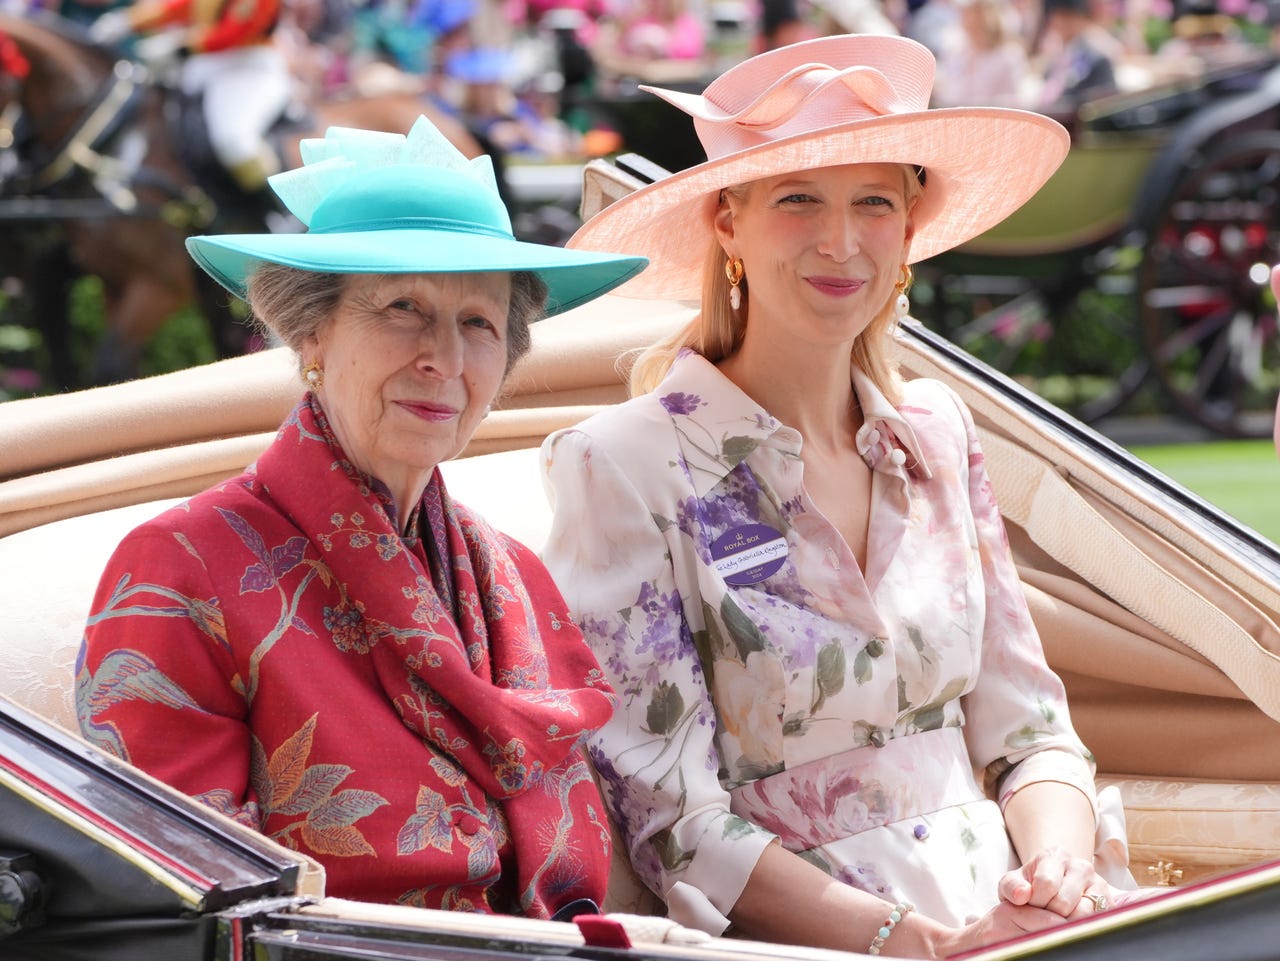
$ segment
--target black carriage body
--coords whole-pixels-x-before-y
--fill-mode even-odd
[[[484,916],[404,909],[390,921],[349,902],[331,902],[301,893],[304,865],[297,858],[8,703],[0,702],[0,892],[9,893],[4,866],[16,863],[16,852],[28,855],[26,885],[34,894],[26,921],[19,921],[14,899],[0,895],[0,916],[10,933],[0,939],[0,956],[13,961],[105,961],[154,958],[172,961],[328,961],[341,958],[395,961],[621,961],[745,961],[856,957],[721,939],[702,947],[644,946],[628,948],[590,946],[566,932],[567,925],[544,922],[546,937],[513,934]],[[1155,900],[970,955],[983,961],[1041,958],[1056,961],[1266,961],[1280,957],[1280,863],[1177,889]]]
[[[218,820],[211,812],[12,704],[0,703],[0,847],[11,860],[11,880],[0,916],[0,957],[38,961],[69,961],[73,959],[214,958],[216,945],[233,934],[221,915],[254,903],[290,903],[299,897],[304,862],[247,830]]]

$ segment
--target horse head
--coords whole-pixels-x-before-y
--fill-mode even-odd
[[[25,65],[0,90],[0,141],[11,141],[0,164],[0,221],[13,225],[13,237],[53,232],[61,248],[55,252],[71,271],[100,277],[106,333],[97,347],[93,383],[133,377],[142,348],[166,321],[196,296],[193,268],[182,242],[187,233],[208,224],[213,209],[172,148],[164,113],[165,94],[145,67],[91,41],[81,27],[57,17],[33,15],[20,18],[0,15],[0,34],[10,37]],[[35,314],[50,348],[70,338],[63,306],[46,306]]]
[[[112,82],[115,58],[89,41],[73,24],[53,17],[33,15],[21,18],[0,15],[0,36],[7,38],[8,55],[0,84],[0,144],[9,155],[6,192],[30,192],[56,182],[74,171],[75,136]]]
[[[33,14],[22,18],[0,15],[0,34],[9,36],[26,64],[0,94],[0,146],[10,159],[0,158],[0,223],[12,224],[25,215],[28,229],[55,233],[71,270],[100,277],[106,333],[96,348],[94,383],[136,376],[136,362],[148,341],[181,307],[194,303],[209,322],[216,352],[225,357],[244,350],[250,331],[236,316],[224,291],[193,265],[182,243],[186,235],[226,227],[234,202],[218,207],[210,200],[214,175],[181,153],[171,120],[192,106],[152,77],[149,69],[91,41],[84,30],[61,18]],[[306,136],[320,136],[329,124],[406,133],[419,114],[434,111],[416,96],[393,95],[314,105],[309,123],[298,124],[288,133],[288,164],[297,164],[297,141]],[[481,146],[456,120],[438,115],[432,118],[467,157],[481,154]],[[66,321],[52,306],[32,312],[45,327],[45,344],[56,345],[70,339],[66,329],[47,330],[49,321]]]

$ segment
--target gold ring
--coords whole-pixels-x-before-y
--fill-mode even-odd
[[[1108,907],[1109,902],[1105,895],[1087,893],[1083,896],[1092,902],[1095,913],[1105,911]]]

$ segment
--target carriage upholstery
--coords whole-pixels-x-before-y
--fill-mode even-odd
[[[1280,854],[1280,578],[1244,563],[1228,539],[1206,535],[1103,462],[920,347],[904,340],[900,355],[907,376],[939,376],[961,392],[975,414],[1024,585],[1049,658],[1068,686],[1074,722],[1098,760],[1101,782],[1119,786],[1128,813],[1134,872],[1140,883],[1193,879]],[[74,732],[73,673],[84,618],[106,556],[131,526],[251,462],[302,392],[296,371],[285,350],[272,351],[108,388],[0,405],[0,665],[0,693]],[[548,431],[571,424],[624,396],[618,358],[686,320],[688,308],[609,297],[536,326],[533,355],[512,374],[508,398],[485,421],[462,457],[443,466],[453,494],[535,548],[544,540],[550,521],[538,471],[537,447]],[[657,905],[617,859],[611,908],[650,911]]]

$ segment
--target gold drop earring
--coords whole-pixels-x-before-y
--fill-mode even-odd
[[[897,295],[894,307],[894,317],[897,322],[902,322],[910,313],[910,303],[907,293],[913,279],[913,273],[910,265],[904,264],[900,268],[900,278],[895,287]]]
[[[726,260],[724,270],[730,285],[728,298],[731,307],[735,312],[739,310],[741,305],[741,293],[740,284],[744,275],[744,264],[740,258],[730,258]]]

